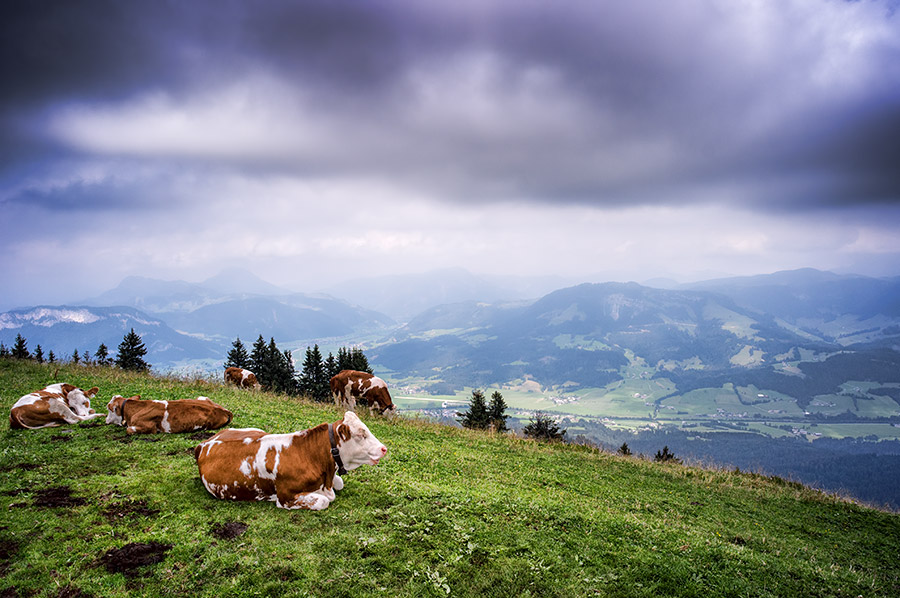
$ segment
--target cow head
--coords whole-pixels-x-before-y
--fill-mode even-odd
[[[75,414],[82,417],[95,413],[90,406],[90,399],[94,397],[100,391],[96,386],[87,391],[77,388],[68,388],[69,385],[64,385],[63,388],[66,398],[66,402]]]
[[[387,448],[370,432],[368,428],[353,411],[347,411],[342,421],[335,423],[335,432],[338,439],[337,443],[341,459],[346,470],[351,470],[365,464],[376,465],[387,452]]]
[[[107,406],[106,424],[124,425],[123,408],[125,401],[130,400],[140,400],[141,396],[137,395],[126,398],[121,395],[114,395]]]

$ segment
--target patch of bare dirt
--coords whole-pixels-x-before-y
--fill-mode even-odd
[[[241,522],[226,522],[228,523],[213,526],[211,533],[215,536],[222,539],[232,539],[241,535],[248,529],[248,525]]]
[[[111,524],[128,518],[139,517],[151,517],[158,514],[160,510],[150,508],[144,500],[136,500],[132,501],[115,503],[109,505],[103,509],[102,513]]]
[[[33,500],[33,506],[42,507],[67,507],[80,506],[88,503],[84,498],[72,496],[71,489],[67,486],[56,486],[37,491]]]
[[[24,471],[33,470],[39,468],[40,466],[39,464],[29,463],[19,463],[11,466],[0,468],[0,473],[4,473],[12,471]]]
[[[89,598],[93,595],[84,592],[79,588],[71,586],[66,586],[64,587],[60,587],[56,595],[56,598]]]
[[[207,440],[212,437],[218,432],[195,432],[187,437],[192,440],[196,440],[203,441]]]
[[[111,573],[121,572],[127,577],[135,577],[141,573],[136,569],[161,562],[165,557],[165,553],[171,549],[173,545],[154,542],[148,543],[130,543],[119,549],[112,549],[103,554],[100,558],[101,564]]]

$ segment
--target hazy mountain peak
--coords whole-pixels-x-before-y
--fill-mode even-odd
[[[199,284],[204,287],[225,294],[287,295],[293,292],[268,282],[246,269],[242,268],[228,268]]]

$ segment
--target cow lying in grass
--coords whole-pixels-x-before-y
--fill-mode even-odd
[[[168,401],[164,400],[141,400],[140,394],[126,398],[117,394],[107,405],[106,423],[124,426],[127,434],[162,433],[178,433],[206,429],[217,429],[229,424],[232,419],[232,413],[206,397]]]
[[[10,418],[10,429],[34,429],[59,426],[67,423],[71,424],[104,416],[102,413],[96,413],[90,406],[90,401],[98,392],[98,388],[94,387],[87,391],[66,383],[57,383],[23,396],[11,407]]]
[[[353,411],[347,411],[343,419],[333,424],[322,424],[307,430],[284,434],[268,434],[258,429],[227,429],[197,446],[194,452],[202,482],[211,495],[221,499],[239,500],[274,501],[280,508],[323,510],[335,499],[335,491],[343,488],[342,474],[364,464],[376,465],[388,451]]]

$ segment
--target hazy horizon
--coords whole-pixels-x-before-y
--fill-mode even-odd
[[[293,291],[316,292],[350,279],[460,267],[484,276],[559,276],[562,280],[693,281],[806,268],[879,277],[900,275],[900,57],[898,0],[765,0],[758,2],[694,0],[656,5],[571,1],[552,3],[513,1],[335,3],[323,0],[213,3],[89,2],[6,3],[0,9],[2,93],[0,97],[0,306],[51,304],[102,293],[130,275],[197,282],[236,266]]]

